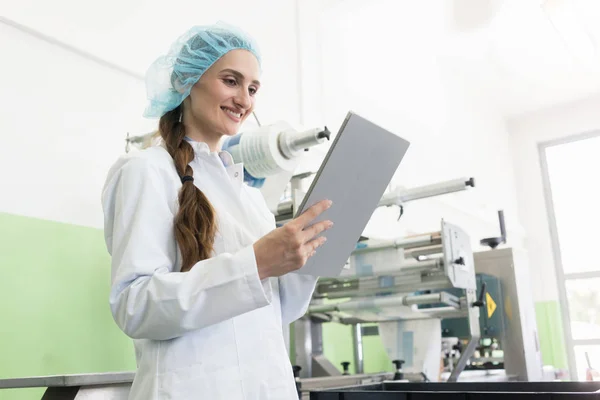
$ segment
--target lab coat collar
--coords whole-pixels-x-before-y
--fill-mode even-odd
[[[229,152],[222,150],[212,153],[207,143],[196,141],[186,136],[184,140],[188,141],[194,150],[196,156],[205,155],[217,155],[223,164],[230,178],[238,184],[238,189],[243,182],[243,163],[235,163],[233,157]]]

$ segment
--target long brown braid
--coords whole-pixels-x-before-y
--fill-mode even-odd
[[[174,220],[174,230],[176,239],[182,255],[182,272],[188,271],[199,261],[210,258],[213,250],[215,236],[217,229],[215,218],[215,211],[204,193],[194,185],[193,180],[187,178],[181,188],[178,195],[179,209]],[[162,116],[159,122],[159,131],[169,153],[174,161],[177,172],[181,179],[185,176],[193,177],[193,169],[189,164],[194,158],[194,151],[192,147],[185,139],[185,127],[180,120],[183,105],[180,106]]]

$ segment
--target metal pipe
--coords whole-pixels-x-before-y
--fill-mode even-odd
[[[296,157],[299,154],[310,147],[320,144],[329,139],[331,134],[327,127],[322,128],[315,128],[300,132],[292,131],[284,132],[280,134],[278,142],[279,148],[283,156],[289,159]]]
[[[441,245],[426,246],[418,248],[411,249],[404,252],[404,258],[413,258],[418,259],[419,257],[442,253],[443,251],[443,245],[439,244]]]
[[[450,377],[448,378],[448,382],[458,382],[458,376],[462,373],[468,362],[474,353],[479,342],[480,337],[471,337],[467,345],[457,363],[457,364],[451,373]]]
[[[435,233],[405,238],[401,238],[392,240],[378,241],[377,242],[371,241],[362,242],[363,246],[360,247],[354,250],[353,253],[361,253],[385,249],[388,248],[405,248],[403,249],[413,248],[437,244],[441,244],[441,232],[435,232]]]
[[[429,185],[422,186],[409,189],[399,189],[384,196],[380,201],[379,206],[399,205],[411,201],[436,196],[461,191],[466,190],[469,186],[474,187],[475,183],[473,178],[460,178],[452,180]]]
[[[328,291],[327,287],[318,289],[318,294],[329,299],[352,298],[350,297],[361,296],[374,295],[382,293],[388,294],[395,293],[399,293],[414,292],[417,287],[421,290],[429,290],[451,288],[452,286],[447,277],[443,276],[426,280],[423,278],[418,281],[404,282],[390,286],[382,287],[378,284],[378,280],[375,280],[363,283],[361,282],[359,286],[354,289],[332,291]]]
[[[431,315],[432,317],[445,318],[460,318],[468,316],[468,311],[463,309],[457,309],[453,307],[447,306],[449,307],[438,307],[422,309],[418,310],[422,313]]]
[[[433,293],[435,294],[415,295],[409,295],[393,296],[374,298],[361,298],[340,303],[334,304],[320,304],[309,307],[309,313],[321,313],[337,311],[354,311],[372,308],[380,308],[417,305],[422,304],[432,304],[441,302],[442,298],[441,293]]]
[[[451,193],[465,190],[469,187],[474,187],[474,178],[458,178],[460,179],[451,180],[429,185],[421,186],[409,189],[399,189],[385,195],[380,200],[378,204],[379,207],[398,205],[411,201],[429,197]],[[318,128],[311,129],[304,132],[284,132],[279,139],[279,147],[284,155],[289,158],[308,147],[319,144],[328,139],[330,134],[326,126],[324,129]],[[282,212],[277,215],[282,215]]]
[[[277,214],[278,216],[286,214],[292,214],[293,212],[293,201],[289,200],[288,200],[278,204],[277,209]]]
[[[354,360],[356,369],[355,374],[362,374],[364,371],[364,361],[363,348],[362,331],[362,327],[360,323],[353,325],[353,340]]]
[[[441,293],[433,293],[435,294],[415,295],[410,295],[405,298],[405,305],[414,305],[431,304],[438,303],[442,301],[442,297]]]
[[[408,273],[421,272],[425,272],[435,270],[442,270],[444,263],[442,256],[438,258],[422,261],[417,261],[405,263],[402,263],[399,268],[391,270],[385,270],[377,271],[377,275],[382,276],[400,276]]]

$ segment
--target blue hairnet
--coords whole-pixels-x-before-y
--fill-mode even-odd
[[[153,118],[159,118],[167,112],[176,108],[189,94],[191,89],[203,74],[207,70],[219,59],[228,52],[235,49],[246,49],[255,55],[260,65],[261,59],[258,47],[250,36],[246,34],[239,29],[222,22],[213,25],[193,27],[175,41],[167,54],[158,58],[149,68],[146,74],[146,89],[149,102],[144,112],[144,117]]]

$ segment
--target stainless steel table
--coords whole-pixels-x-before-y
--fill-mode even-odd
[[[4,389],[19,388],[47,388],[41,400],[126,400],[134,377],[134,372],[112,372],[110,373],[100,373],[90,374],[68,375],[45,376],[5,379],[0,379],[0,390]]]

